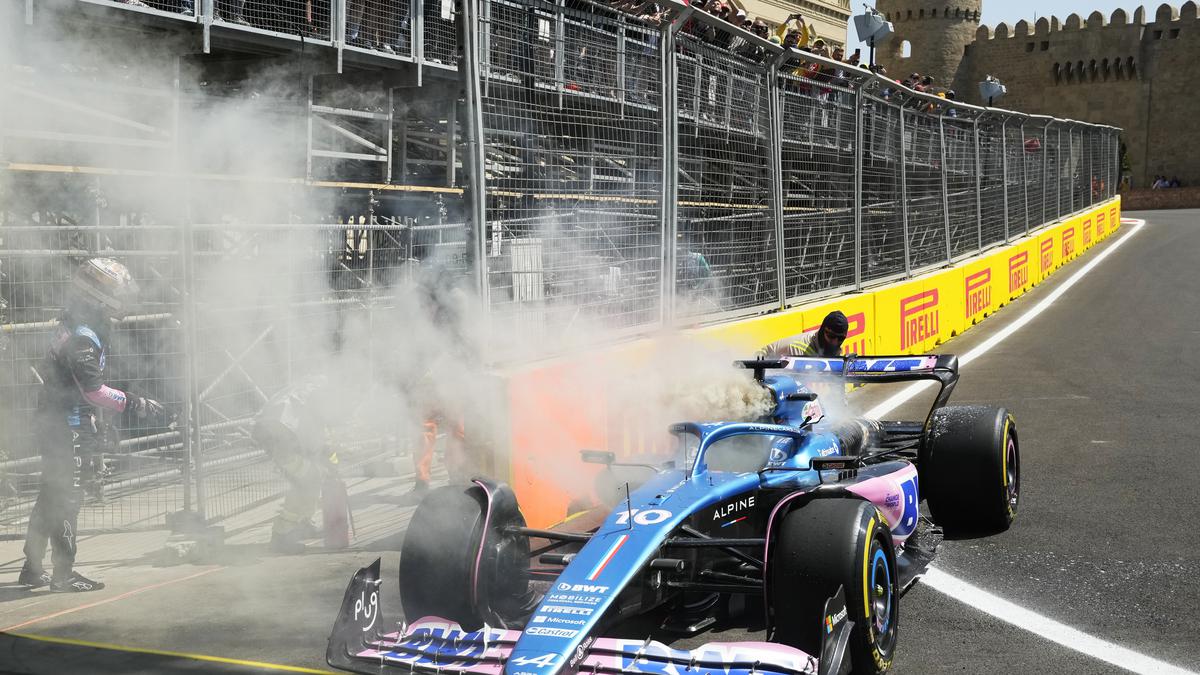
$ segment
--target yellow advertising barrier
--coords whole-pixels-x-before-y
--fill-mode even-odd
[[[1080,240],[1077,234],[1081,221],[1078,217],[1069,220],[1058,228],[1059,254],[1059,262],[1060,266],[1071,261],[1078,255],[1079,243]]]
[[[1050,276],[1061,263],[1056,237],[1058,227],[1038,234],[1036,239],[1037,245],[1037,257],[1038,263],[1036,267],[1037,273],[1036,281],[1039,283]]]
[[[1031,288],[1034,282],[1038,241],[1032,237],[1001,252],[997,257],[1001,260],[1005,278],[996,286],[1002,290],[999,301],[1001,305],[1023,294]]]
[[[694,330],[693,336],[734,346],[749,356],[764,345],[819,326],[826,313],[836,308],[846,313],[850,324],[844,351],[862,354],[927,353],[1024,293],[1120,227],[1120,200],[1116,199],[971,260],[917,278],[781,312]],[[582,448],[609,449],[626,458],[660,450],[661,434],[639,423],[637,406],[611,392],[590,390],[577,386],[584,369],[605,369],[616,363],[641,363],[655,353],[646,341],[589,354],[586,360],[562,360],[521,370],[507,375],[509,482],[513,485],[529,525],[544,527],[567,517],[572,500],[591,492],[599,468],[580,463],[578,452]]]
[[[1093,214],[1089,213],[1080,217],[1079,229],[1081,238],[1080,243],[1080,254],[1091,248],[1095,244],[1093,224],[1094,220]]]
[[[995,255],[993,254],[977,261],[969,263],[963,267],[963,284],[960,292],[963,299],[963,318],[965,327],[973,325],[995,311],[996,307],[995,300]]]
[[[912,351],[924,351],[926,345],[933,344],[938,337],[943,314],[941,293],[937,287],[926,288],[924,279],[916,279],[897,283],[870,293],[875,297],[876,337],[877,354],[897,354]]]

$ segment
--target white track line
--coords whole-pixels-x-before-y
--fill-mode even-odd
[[[1136,673],[1172,675],[1194,675],[1193,671],[1186,670],[1084,633],[1076,629],[1000,598],[932,566],[922,577],[923,584],[950,597],[1006,622],[1081,653]],[[1046,310],[1067,291],[1146,225],[1144,220],[1122,220],[1122,224],[1132,225],[1132,229],[1076,272],[1047,296],[1011,323],[983,342],[959,357],[960,366],[966,365],[991,350]],[[865,413],[868,418],[881,418],[934,383],[923,381],[908,386]]]
[[[919,582],[944,594],[1006,622],[1076,651],[1119,667],[1137,673],[1168,675],[1193,675],[1192,671],[1184,669],[1092,636],[1066,625],[1019,606],[965,582],[939,569],[929,568]]]

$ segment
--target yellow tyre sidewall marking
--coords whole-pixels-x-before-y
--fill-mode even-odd
[[[882,671],[890,667],[890,659],[885,659],[879,647],[876,643],[874,633],[871,626],[870,599],[868,592],[870,566],[872,558],[871,554],[874,529],[877,521],[886,522],[877,507],[868,524],[867,534],[864,546],[863,569],[864,618],[869,623],[865,627],[868,640],[877,669]]]

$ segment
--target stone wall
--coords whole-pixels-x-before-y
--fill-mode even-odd
[[[1147,189],[1136,189],[1121,192],[1123,210],[1146,210],[1192,208],[1200,208],[1200,187],[1184,187],[1157,190]]]
[[[980,27],[973,42],[966,49],[957,84],[961,99],[980,104],[977,83],[989,74],[997,76],[1008,86],[1009,95],[995,104],[1009,109],[1122,127],[1134,187],[1147,187],[1156,173],[1177,176],[1186,184],[1200,184],[1200,125],[1196,125],[1194,111],[1200,98],[1200,23],[1195,2],[1187,2],[1179,10],[1163,4],[1152,17],[1140,8],[1131,16],[1119,9],[1108,18],[1096,11],[1085,20],[1074,14],[1064,20],[1041,18],[1033,26],[1023,20],[1012,26]]]

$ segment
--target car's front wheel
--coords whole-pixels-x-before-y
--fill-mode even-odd
[[[814,500],[784,516],[772,547],[768,565],[767,598],[775,640],[819,657],[822,640],[825,602],[842,588],[845,593],[849,618],[854,624],[847,649],[854,673],[882,673],[890,669],[897,641],[899,614],[899,590],[896,559],[888,523],[874,505],[864,500],[848,498],[824,498]]]
[[[413,513],[401,550],[399,589],[406,618],[411,621],[427,616],[437,616],[455,621],[468,630],[475,630],[486,622],[492,626],[509,627],[521,623],[534,605],[528,579],[529,553],[528,537],[506,533],[506,528],[524,526],[526,522],[516,506],[516,499],[508,485],[447,486],[432,490]]]

